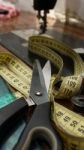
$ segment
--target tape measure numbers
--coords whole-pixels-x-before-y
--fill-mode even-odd
[[[58,98],[69,98],[77,93],[78,93],[78,92],[81,87],[82,81],[82,77],[81,77],[84,71],[83,62],[80,56],[76,53],[69,47],[60,42],[57,41],[52,38],[53,39],[43,36],[33,36],[29,38],[28,47],[29,45],[29,51],[31,51],[31,52],[39,55],[46,58],[47,59],[51,60],[52,64],[53,62],[59,70],[58,74],[56,75],[53,83],[53,91],[52,91],[55,97]],[[63,54],[68,56],[73,60],[74,64],[74,75],[69,77],[69,76],[65,78],[61,77],[63,66],[63,61],[61,57],[56,54],[56,51]],[[61,86],[59,90],[59,93],[58,91],[54,89],[54,85],[57,85],[55,84],[60,80],[62,80],[62,82]],[[58,79],[59,77],[59,80]]]
[[[83,150],[84,148],[84,117],[81,116],[73,112],[59,104],[55,102],[54,105],[54,110],[53,108],[54,112],[52,114],[52,120],[54,121],[55,125],[56,128],[62,137],[64,142],[65,148],[65,150]]]
[[[1,62],[0,69],[0,75],[14,88],[20,92],[25,96],[27,97],[30,89],[31,78],[32,74],[32,69],[30,68],[21,61],[18,58],[11,54],[6,52],[2,53],[4,52],[0,52],[0,64]]]

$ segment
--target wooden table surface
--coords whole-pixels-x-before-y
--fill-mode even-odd
[[[22,29],[35,28],[36,26],[36,15],[29,12],[20,12],[20,14],[16,17],[12,18],[8,20],[2,21],[0,21],[0,33],[8,32],[12,30]]]
[[[20,14],[18,16],[8,20],[2,21],[0,19],[0,33],[4,33],[9,32],[13,30],[25,29],[36,28],[36,15],[29,12],[20,12]],[[0,45],[0,51],[5,51],[7,50]]]
[[[28,29],[32,28],[36,29],[37,28],[38,30],[39,22],[37,19],[36,14],[35,12],[34,14],[30,12],[20,12],[20,13],[17,17],[4,21],[0,21],[0,33],[8,32],[13,30],[22,29]],[[71,35],[77,37],[82,38],[80,39],[84,39],[84,28],[82,24],[81,23],[81,27],[78,25],[74,24],[70,23],[72,24],[68,23],[68,24],[60,22],[58,18],[56,19],[55,19],[48,17],[48,27],[52,27],[54,29],[58,31],[62,34],[65,32],[66,32]]]
[[[4,21],[0,21],[0,33],[2,33],[9,32],[14,30],[29,29],[37,29],[38,31],[39,27],[39,21],[37,20],[36,13],[32,14],[34,13],[28,12],[20,12],[20,13],[17,17]],[[82,27],[76,26],[78,25],[70,24],[71,23],[67,24],[63,23],[58,20],[48,17],[48,28],[52,28],[52,30],[54,30],[61,34],[61,37],[64,38],[66,37],[64,36],[65,34],[70,36],[71,37],[76,38],[74,39],[78,38],[83,41],[84,39],[84,28]],[[0,50],[2,49],[3,51],[4,47],[3,49],[0,45]]]

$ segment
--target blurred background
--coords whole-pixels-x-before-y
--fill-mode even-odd
[[[76,33],[82,30],[82,32],[83,32],[84,24],[84,10],[83,8],[84,4],[84,0],[57,0],[57,2],[54,8],[55,9],[50,10],[48,16],[48,26],[51,27],[58,29],[57,28],[61,27],[61,30],[66,28],[66,32],[67,31],[67,27],[69,28],[70,26],[70,31],[77,28],[77,32]],[[39,23],[37,17],[36,18],[37,13],[33,8],[33,0],[0,0],[0,5],[4,5],[7,6],[11,4],[14,6],[18,13],[12,13],[14,14],[7,17],[6,22],[3,21],[2,17],[0,17],[0,30],[1,32],[5,32],[10,30],[26,28],[38,28]],[[3,27],[5,26],[5,28],[3,31]],[[84,34],[82,33],[80,33],[80,34]]]

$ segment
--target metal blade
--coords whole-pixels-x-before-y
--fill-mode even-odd
[[[47,91],[47,93],[49,88],[51,77],[51,65],[49,60],[48,60],[42,70],[44,78]]]
[[[47,93],[49,88],[51,76],[51,67],[49,59],[45,64],[42,70],[44,78],[45,84],[47,91]],[[30,106],[35,105],[34,100],[33,102],[32,98],[28,97],[26,100],[28,104],[28,106]]]
[[[38,60],[36,60],[34,65],[33,70],[32,78],[30,92],[30,96],[33,100],[35,103],[35,104],[40,105],[41,104],[49,101],[48,98],[48,96],[46,88],[44,79],[42,71],[40,64]]]

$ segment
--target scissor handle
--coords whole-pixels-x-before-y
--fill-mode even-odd
[[[14,126],[19,119],[22,118],[23,114],[24,116],[28,110],[28,105],[25,99],[23,97],[13,102],[5,107],[1,109],[0,110],[0,140],[2,140],[2,138],[6,135],[9,130],[10,132],[12,125],[14,128]]]
[[[36,127],[32,129],[29,133],[22,148],[22,150],[30,150],[31,145],[33,140],[38,139],[36,138],[41,139],[41,137],[44,141],[45,142],[46,142],[49,148],[49,150],[58,150],[57,147],[57,141],[55,136],[51,131],[51,130],[45,127]]]
[[[50,147],[50,150],[62,150],[63,148],[63,146],[59,136],[58,135],[58,134],[53,128],[51,124],[50,117],[50,102],[45,102],[47,103],[44,103],[40,105],[39,105],[36,107],[32,116],[24,131],[23,132],[22,136],[20,137],[19,141],[16,146],[14,150],[30,150],[29,147],[30,146],[33,139],[37,137],[43,137],[43,139],[47,142]]]

